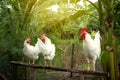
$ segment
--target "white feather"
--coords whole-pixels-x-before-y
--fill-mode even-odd
[[[98,31],[95,35],[94,41],[96,44],[97,45],[96,50],[98,52],[95,52],[99,55],[97,56],[99,59],[101,51],[100,38],[100,32]]]
[[[89,64],[90,60],[91,61],[95,64],[97,58],[99,58],[101,52],[101,48],[100,45],[101,47],[100,42],[100,35],[99,31],[95,34],[95,38],[93,39],[92,39],[90,34],[88,33],[85,34],[85,40],[83,40],[83,50]]]
[[[24,46],[23,51],[24,55],[33,60],[37,60],[39,57],[39,53],[41,52],[39,48],[38,42],[34,45],[36,46],[33,46],[27,43],[26,39],[24,42]]]
[[[39,48],[40,48],[45,60],[52,60],[54,58],[55,54],[55,45],[51,43],[51,40],[47,37],[45,37],[45,43],[43,43],[38,37],[39,44]]]

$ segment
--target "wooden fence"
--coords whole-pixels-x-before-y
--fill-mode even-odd
[[[72,73],[76,73],[84,75],[92,75],[99,76],[103,77],[103,80],[108,80],[109,74],[107,72],[95,71],[79,70],[75,69],[64,68],[49,66],[43,66],[32,64],[25,63],[21,62],[11,61],[11,69],[12,67],[11,73],[12,71],[12,76],[14,76],[14,80],[17,80],[17,74],[18,72],[16,68],[19,66],[23,66],[24,68],[24,72],[25,80],[27,80],[27,74],[26,76],[28,66],[29,68],[40,69],[50,70],[59,71],[68,72]],[[84,80],[83,78],[82,80]]]

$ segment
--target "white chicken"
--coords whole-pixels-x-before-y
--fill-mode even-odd
[[[95,34],[95,38],[93,39],[92,39],[90,34],[89,34],[87,29],[85,28],[81,30],[81,38],[83,41],[83,50],[87,60],[88,64],[88,70],[90,70],[90,67],[89,66],[91,61],[93,65],[93,69],[95,72],[95,67],[96,61],[100,56],[101,50],[100,39],[100,35],[99,31]]]
[[[44,34],[41,35],[41,40],[38,38],[39,47],[40,48],[45,60],[49,60],[49,61],[52,61],[55,55],[55,45],[51,43],[51,40]],[[42,40],[42,41],[41,41]]]
[[[39,53],[42,51],[39,49],[38,40],[37,43],[36,42],[35,46],[30,45],[31,39],[29,36],[24,42],[24,46],[23,51],[24,55],[28,57],[29,59],[33,60],[33,64],[35,63],[35,59],[36,61],[39,57]]]

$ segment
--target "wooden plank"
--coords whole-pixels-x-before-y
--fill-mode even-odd
[[[1,72],[0,75],[0,79],[7,80],[8,80]]]
[[[108,73],[108,72],[94,71],[80,70],[73,69],[67,68],[63,68],[50,66],[43,66],[34,64],[30,64],[21,62],[11,61],[11,63],[12,65],[23,66],[34,68],[43,69],[53,70],[60,71],[70,72],[82,74],[91,75],[102,76],[106,76],[107,78],[109,74]]]

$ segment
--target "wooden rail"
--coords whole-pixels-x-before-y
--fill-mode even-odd
[[[2,79],[3,80],[8,80],[8,79],[3,73],[2,69],[0,69],[0,80]]]
[[[1,72],[0,74],[0,80],[2,77],[2,80],[8,80]]]
[[[108,72],[94,71],[80,70],[73,69],[65,68],[56,67],[50,66],[43,66],[32,64],[25,63],[21,62],[11,61],[11,63],[12,65],[21,66],[34,68],[43,69],[53,70],[60,71],[69,72],[82,74],[91,75],[102,76],[106,76],[107,78],[109,74],[108,73]]]

